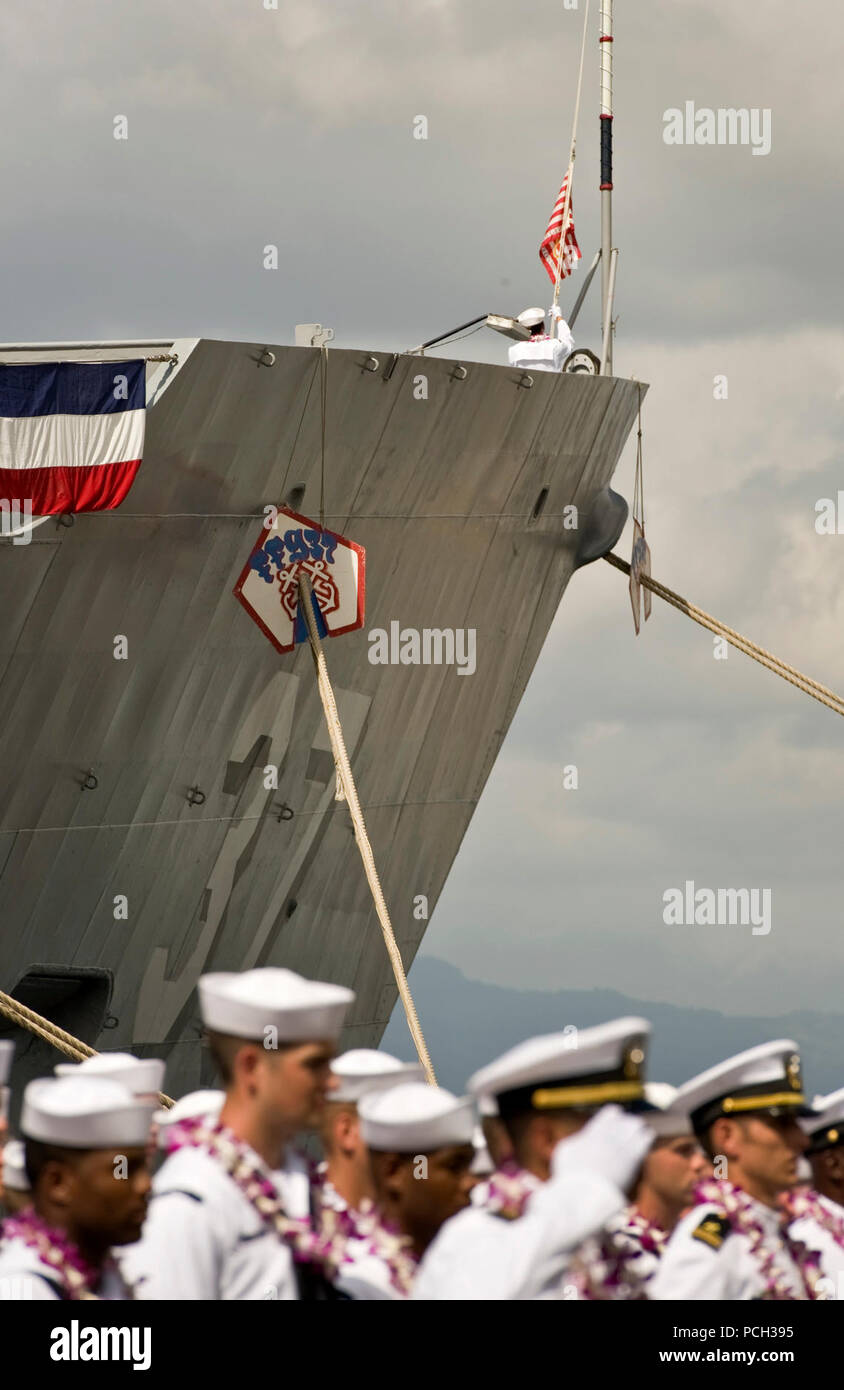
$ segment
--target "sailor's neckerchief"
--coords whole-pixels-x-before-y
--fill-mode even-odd
[[[39,1261],[56,1275],[62,1297],[72,1301],[101,1300],[97,1291],[106,1273],[111,1272],[120,1277],[113,1259],[110,1255],[98,1266],[87,1260],[65,1231],[48,1225],[31,1206],[3,1221],[0,1231],[3,1240],[20,1240],[37,1254]],[[132,1289],[123,1280],[128,1297],[132,1296]]]
[[[732,1231],[746,1238],[764,1286],[760,1299],[779,1301],[800,1299],[817,1300],[825,1297],[816,1287],[821,1276],[819,1252],[811,1250],[789,1233],[789,1224],[795,1218],[787,1213],[781,1213],[778,1237],[797,1269],[805,1293],[795,1295],[789,1286],[784,1271],[777,1268],[778,1247],[758,1216],[759,1203],[746,1192],[724,1179],[707,1178],[695,1189],[695,1205],[714,1205],[719,1216],[727,1220]]]

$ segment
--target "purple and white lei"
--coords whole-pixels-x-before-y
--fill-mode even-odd
[[[695,1203],[714,1205],[719,1215],[727,1219],[732,1229],[746,1237],[764,1284],[762,1299],[779,1301],[796,1299],[784,1273],[776,1264],[778,1248],[759,1219],[757,1204],[749,1194],[724,1179],[709,1178],[699,1184],[695,1192]],[[784,1212],[779,1238],[798,1270],[804,1290],[803,1298],[810,1300],[822,1299],[824,1295],[816,1290],[821,1273],[819,1252],[810,1250],[806,1245],[789,1234],[788,1225],[795,1217]]]
[[[18,1239],[36,1252],[41,1263],[56,1273],[64,1293],[69,1300],[99,1300],[99,1296],[95,1291],[107,1270],[116,1272],[116,1265],[110,1257],[99,1267],[87,1260],[65,1231],[48,1225],[32,1208],[27,1208],[15,1216],[6,1219],[2,1226],[2,1236],[4,1240]]]

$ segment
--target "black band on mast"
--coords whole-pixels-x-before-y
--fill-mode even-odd
[[[612,174],[612,115],[602,114],[600,118],[601,124],[601,177],[600,190],[609,190],[613,189]]]

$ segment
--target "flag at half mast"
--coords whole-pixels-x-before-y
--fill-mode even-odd
[[[571,169],[565,176],[540,247],[539,255],[553,284],[556,285],[561,243],[563,215]],[[572,199],[570,195],[564,242],[563,262],[560,271],[561,279],[572,273],[577,261],[581,258],[582,254],[576,239],[573,217]]]

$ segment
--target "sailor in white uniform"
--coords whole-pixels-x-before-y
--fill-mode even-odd
[[[509,365],[529,371],[561,372],[566,359],[574,349],[574,338],[557,304],[548,312],[554,326],[551,335],[545,333],[545,312],[540,308],[536,307],[523,311],[518,317],[518,322],[532,331],[530,339],[514,343],[508,350]]]
[[[14,1215],[32,1203],[31,1185],[26,1174],[24,1144],[18,1140],[8,1140],[0,1153],[0,1204],[5,1214]]]
[[[644,1019],[626,1018],[594,1028],[532,1038],[471,1077],[467,1087],[475,1096],[493,1095],[514,1147],[514,1159],[494,1174],[486,1187],[486,1207],[473,1206],[446,1223],[422,1261],[412,1297],[419,1299],[503,1300],[570,1297],[565,1280],[574,1251],[626,1204],[626,1193],[654,1137],[644,1120],[619,1108],[643,1103],[643,1065],[650,1026]]]
[[[374,1181],[367,1147],[361,1135],[358,1106],[363,1097],[409,1081],[424,1080],[424,1070],[419,1063],[404,1063],[387,1053],[372,1049],[353,1049],[337,1057],[332,1063],[331,1070],[338,1083],[326,1104],[320,1129],[324,1160],[319,1166],[316,1196],[320,1207],[353,1215],[363,1208],[371,1208],[375,1198]]]
[[[656,1136],[638,1176],[630,1204],[612,1218],[601,1233],[590,1239],[578,1252],[573,1263],[573,1278],[580,1298],[599,1300],[643,1300],[646,1296],[646,1285],[656,1272],[668,1238],[684,1212],[693,1203],[695,1189],[710,1167],[692,1130],[687,1106],[679,1099],[676,1087],[663,1083],[646,1083],[647,1123]]]
[[[24,1093],[21,1121],[27,1174],[32,1188],[32,1204],[4,1223],[4,1238],[0,1254],[0,1300],[125,1299],[132,1297],[113,1260],[112,1248],[138,1239],[146,1213],[151,1183],[145,1155],[152,1111],[151,1104],[137,1101],[120,1082],[89,1076],[31,1081]]]
[[[824,1277],[828,1282],[827,1297],[844,1302],[844,1088],[827,1095],[816,1096],[812,1103],[815,1115],[799,1122],[809,1141],[806,1157],[811,1173],[810,1184],[796,1187],[784,1200],[784,1207],[794,1218],[790,1230],[795,1237],[819,1248]]]
[[[817,1287],[821,1274],[817,1249],[795,1239],[781,1205],[783,1196],[797,1183],[798,1160],[808,1144],[797,1119],[811,1114],[803,1092],[798,1051],[794,1041],[779,1040],[750,1049],[706,1071],[679,1088],[678,1096],[689,1108],[692,1125],[714,1165],[714,1177],[702,1180],[695,1192],[696,1205],[676,1226],[647,1292],[655,1300],[701,1300],[812,1299],[822,1296]]]
[[[470,1171],[475,1155],[473,1137],[476,1123],[474,1102],[418,1079],[365,1095],[359,1104],[361,1134],[369,1151],[376,1199],[375,1220],[362,1226],[360,1239],[350,1240],[346,1251],[351,1263],[341,1274],[341,1288],[354,1298],[408,1298],[419,1261],[445,1221],[468,1206],[470,1192],[476,1180]]]
[[[127,1266],[138,1284],[138,1296],[147,1299],[226,1300],[292,1300],[302,1297],[330,1297],[335,1254],[317,1242],[307,1220],[286,1208],[276,1170],[286,1170],[286,1151],[297,1132],[318,1126],[325,1099],[336,1084],[329,1067],[347,1010],[354,997],[351,991],[332,984],[309,981],[286,969],[267,968],[203,976],[198,985],[201,1016],[227,1093],[218,1120],[211,1115],[172,1126],[167,1141],[170,1154],[156,1176],[147,1227]]]

